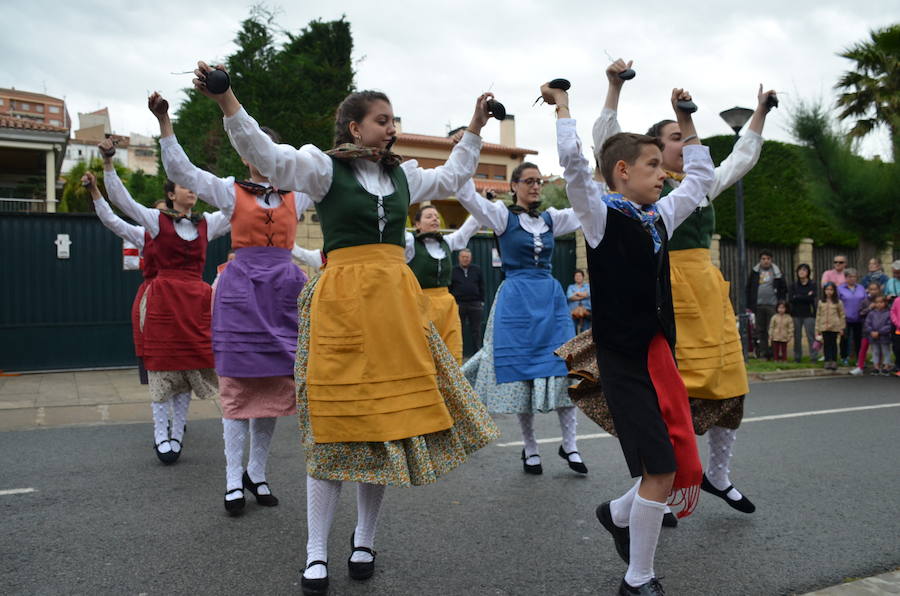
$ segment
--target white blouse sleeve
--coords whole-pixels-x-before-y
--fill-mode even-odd
[[[415,254],[415,242],[413,234],[406,230],[405,235],[405,245],[404,249],[406,262],[408,263],[414,258]]]
[[[233,146],[239,155],[254,165],[263,176],[267,177],[272,185],[280,189],[298,191],[306,194],[315,202],[320,201],[327,193],[331,185],[333,170],[331,158],[313,145],[305,145],[299,149],[285,144],[275,144],[270,137],[261,130],[257,122],[242,107],[232,116],[224,118],[224,126]]]
[[[456,198],[481,226],[493,229],[496,235],[503,235],[507,224],[508,209],[502,201],[491,202],[477,193],[475,188],[474,181],[470,179],[456,191]]]
[[[104,169],[104,181],[110,202],[143,227],[154,239],[159,233],[159,210],[141,205],[134,200],[118,176],[114,168],[110,169]]]
[[[234,177],[220,178],[193,165],[174,135],[160,138],[163,166],[169,179],[179,185],[195,192],[200,199],[220,209],[230,213],[233,209],[235,198]]]
[[[607,139],[621,131],[617,118],[617,112],[608,108],[604,107],[593,126],[592,133],[594,148],[593,154],[598,157],[604,143]]]
[[[411,204],[443,198],[452,194],[463,185],[466,180],[471,178],[476,170],[480,153],[482,140],[480,136],[466,132],[458,144],[453,148],[446,163],[435,168],[427,169],[420,168],[415,160],[409,160],[401,164],[407,178],[410,194]]]
[[[96,214],[105,227],[121,238],[129,242],[139,249],[142,249],[144,244],[145,231],[143,227],[130,224],[116,215],[108,204],[104,199],[101,198],[93,201]]]
[[[451,251],[456,251],[466,247],[469,241],[479,230],[481,226],[477,219],[473,216],[468,217],[460,228],[450,234],[444,235],[444,239],[447,243]]]
[[[678,187],[656,203],[657,209],[665,224],[670,239],[678,226],[704,201],[715,178],[713,166],[708,147],[701,145],[685,145],[682,151],[686,176]]]
[[[320,270],[323,264],[321,251],[319,250],[307,249],[300,246],[295,243],[291,253],[293,258],[300,262],[301,264],[306,265],[312,268],[316,271]]]
[[[760,156],[764,139],[756,132],[748,130],[736,143],[731,154],[715,169],[715,179],[708,194],[710,200],[714,199],[748,173],[756,164]]]
[[[553,223],[553,236],[557,237],[571,233],[579,229],[581,224],[573,208],[558,209],[551,207],[546,210],[549,214]]]
[[[563,175],[566,181],[566,191],[574,212],[580,222],[587,244],[592,248],[596,247],[603,238],[607,216],[607,204],[602,200],[604,188],[593,179],[589,163],[583,154],[580,140],[577,135],[576,120],[559,118],[557,122],[557,144],[560,164],[564,170]]]
[[[294,192],[295,209],[298,222],[304,213],[313,206],[313,202],[309,195],[301,192]]]
[[[207,223],[207,234],[208,242],[227,234],[231,231],[230,222],[230,215],[220,210],[212,213],[203,213]]]

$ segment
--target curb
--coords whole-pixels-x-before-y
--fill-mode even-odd
[[[151,423],[153,419],[149,401],[145,402],[83,405],[62,405],[4,409],[0,410],[0,431],[12,431],[67,427],[72,426],[89,426],[109,424],[136,423]],[[218,400],[192,400],[190,408],[190,419],[221,419],[222,413]]]
[[[766,372],[748,372],[748,378],[750,382],[782,381],[784,380],[805,379],[823,377],[833,378],[850,376],[851,367],[841,367],[834,371],[825,370],[824,368],[808,368]]]
[[[900,571],[895,571],[876,576],[849,582],[805,594],[804,596],[879,596],[894,594],[900,594]]]

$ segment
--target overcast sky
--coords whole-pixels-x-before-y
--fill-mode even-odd
[[[602,1],[553,3],[535,0],[458,1],[441,3],[414,1],[378,2],[271,2],[282,28],[295,32],[317,17],[328,21],[345,14],[352,27],[358,87],[383,89],[390,97],[405,132],[439,135],[469,120],[476,95],[490,87],[517,120],[517,145],[540,151],[536,160],[546,174],[558,172],[551,107],[531,107],[540,83],[556,76],[572,80],[571,107],[588,154],[591,124],[602,108],[606,85],[603,72],[611,55],[634,59],[638,77],[626,84],[619,117],[624,130],[644,132],[651,123],[671,115],[668,99],[672,86],[689,88],[701,110],[694,114],[701,136],[730,132],[717,113],[735,105],[754,108],[758,83],[783,92],[781,107],[770,115],[764,136],[789,141],[787,112],[799,101],[821,98],[832,104],[834,82],[852,63],[836,56],[838,51],[868,36],[868,30],[900,21],[900,3],[895,0],[838,1],[832,0],[758,0],[747,2],[645,0],[631,3]],[[0,86],[64,96],[77,128],[77,113],[109,106],[114,132],[158,134],[155,120],[145,108],[146,93],[157,89],[177,105],[191,77],[168,74],[193,68],[196,59],[221,60],[234,50],[233,38],[252,3],[228,0],[159,1],[138,3],[92,0],[67,3],[33,0],[4,6],[5,32],[0,38]],[[863,153],[889,155],[886,133],[866,140]],[[484,131],[486,141],[499,141],[499,127],[494,120]]]

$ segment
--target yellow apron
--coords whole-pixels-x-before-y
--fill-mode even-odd
[[[715,400],[731,398],[747,394],[749,390],[746,370],[735,315],[729,297],[729,284],[711,261],[709,249],[690,249],[669,252],[673,300],[677,330],[676,347],[677,365],[690,397]]]
[[[429,317],[434,324],[439,334],[451,353],[460,365],[462,364],[462,353],[463,349],[462,330],[458,307],[455,298],[451,295],[446,287],[428,288],[422,290],[429,300]]]
[[[310,312],[310,341],[307,377],[309,410],[313,433],[316,443],[393,441],[449,429],[454,423],[438,389],[435,366],[426,338],[429,327],[428,303],[413,273],[406,264],[403,247],[386,244],[371,244],[334,250],[328,253],[328,263],[315,289]]]

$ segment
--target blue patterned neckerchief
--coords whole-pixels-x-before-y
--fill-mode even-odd
[[[662,247],[662,242],[655,224],[659,217],[659,213],[654,207],[654,205],[645,205],[640,209],[629,201],[625,200],[620,193],[612,192],[602,196],[603,202],[612,208],[627,216],[640,222],[643,227],[648,230],[652,238],[654,246],[654,253],[658,253]]]

